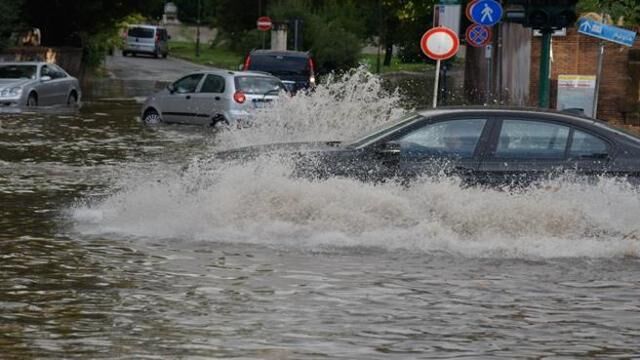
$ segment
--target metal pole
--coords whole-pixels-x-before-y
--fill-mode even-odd
[[[441,60],[437,60],[436,65],[435,75],[434,84],[433,104],[433,108],[437,107],[438,94],[439,86],[439,76],[440,70]]]
[[[198,0],[197,7],[197,17],[196,38],[196,49],[195,53],[196,57],[200,57],[200,20],[201,4],[201,0]]]
[[[600,42],[598,57],[597,67],[596,80],[594,98],[593,108],[592,115],[593,118],[597,118],[598,103],[599,97],[599,92],[601,81],[601,77],[603,66],[603,62],[605,47],[605,45],[603,41]]]
[[[548,108],[550,101],[550,57],[552,29],[542,29],[542,45],[540,62],[539,81],[539,90],[538,94],[539,106],[541,108]]]

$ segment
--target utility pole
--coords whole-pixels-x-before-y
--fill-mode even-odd
[[[550,103],[550,65],[551,39],[553,30],[549,28],[541,29],[542,36],[541,43],[542,41],[540,62],[538,98],[540,108],[548,108]]]
[[[198,0],[197,7],[197,16],[196,37],[196,43],[195,56],[198,57],[200,56],[200,28],[201,4],[201,0]]]

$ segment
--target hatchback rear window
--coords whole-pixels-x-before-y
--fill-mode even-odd
[[[143,38],[153,38],[154,36],[154,29],[150,28],[133,27],[128,30],[128,36],[132,37]]]
[[[277,76],[284,75],[303,75],[308,76],[310,71],[309,64],[309,59],[304,57],[295,57],[279,55],[253,55],[250,57],[249,70],[262,71],[270,73]]]
[[[276,94],[282,90],[284,90],[282,83],[277,79],[272,78],[268,77],[252,76],[236,76],[235,79],[235,83],[236,89],[248,94]]]

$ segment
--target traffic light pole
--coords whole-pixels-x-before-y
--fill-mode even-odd
[[[551,42],[551,38],[553,31],[552,29],[542,29],[542,42],[540,60],[539,83],[538,102],[539,108],[548,108],[550,103],[550,64]]]

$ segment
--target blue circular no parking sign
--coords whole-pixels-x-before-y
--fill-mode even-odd
[[[500,3],[494,0],[480,0],[473,4],[470,13],[472,20],[476,23],[482,25],[488,26],[492,26],[496,24],[501,20],[503,13],[503,9]]]

